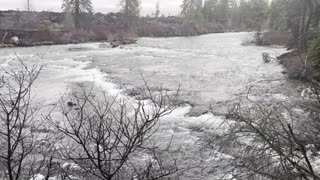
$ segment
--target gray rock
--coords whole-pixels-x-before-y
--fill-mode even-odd
[[[302,86],[300,86],[296,88],[297,92],[302,92],[304,89],[304,87]]]
[[[114,41],[110,43],[112,47],[113,48],[115,48],[121,45],[119,44],[122,42],[118,41]]]
[[[12,44],[18,45],[19,43],[19,38],[16,36],[14,36],[10,38],[9,43]]]
[[[110,44],[112,47],[113,48],[119,47],[119,46],[123,45],[136,44],[137,40],[133,39],[126,39],[122,40],[116,40],[110,43]]]
[[[99,46],[99,48],[109,48],[110,46],[110,45],[105,43],[101,43]]]

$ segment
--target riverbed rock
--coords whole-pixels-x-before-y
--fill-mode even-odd
[[[116,48],[116,47],[120,46],[120,41],[114,41],[110,43],[112,47],[112,48]]]
[[[301,92],[300,93],[305,89],[303,86],[299,86],[296,88],[297,92]]]
[[[30,40],[25,40],[23,39],[19,42],[19,46],[30,47],[35,46],[50,45],[54,45],[56,44],[52,41],[42,41],[34,42]]]
[[[16,36],[14,36],[10,38],[9,43],[12,44],[18,45],[19,43],[19,38]]]
[[[264,52],[263,54],[262,52],[262,58],[264,62],[264,63],[268,63],[271,62],[271,58],[269,54]]]
[[[133,39],[126,39],[122,40],[116,40],[110,43],[112,48],[115,48],[120,46],[123,45],[136,44],[137,40]]]
[[[4,44],[0,43],[0,48],[4,48],[15,47],[13,44]]]
[[[105,43],[101,43],[99,46],[99,48],[109,48],[110,46],[110,45]]]
[[[72,107],[76,106],[77,104],[73,102],[67,102],[67,106]]]

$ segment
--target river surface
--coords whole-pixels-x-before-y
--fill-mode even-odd
[[[151,84],[160,84],[168,90],[174,90],[181,86],[181,99],[186,103],[164,119],[159,130],[159,142],[168,142],[174,133],[174,143],[177,149],[179,148],[186,152],[186,156],[189,161],[199,161],[204,166],[213,166],[224,157],[229,157],[216,153],[198,153],[202,147],[198,144],[200,129],[213,130],[224,118],[221,114],[234,99],[246,93],[249,88],[254,86],[255,92],[277,98],[285,98],[294,94],[293,85],[286,81],[283,69],[275,59],[269,63],[263,63],[261,54],[265,52],[274,57],[286,52],[284,48],[276,47],[241,46],[242,41],[253,35],[249,33],[226,33],[224,34],[212,34],[194,37],[158,38],[139,38],[137,44],[113,49],[108,45],[100,43],[90,43],[22,48],[0,49],[0,66],[5,69],[15,68],[19,65],[17,56],[27,64],[42,64],[44,68],[34,86],[33,94],[37,100],[41,102],[43,106],[51,106],[59,100],[60,96],[68,92],[75,83],[88,82],[94,82],[94,85],[105,90],[111,95],[121,94],[123,85],[132,86],[143,86],[142,76]],[[218,179],[217,172],[203,167],[186,174],[186,179]],[[210,104],[213,108],[213,113],[206,113]],[[208,125],[203,126],[204,122]]]

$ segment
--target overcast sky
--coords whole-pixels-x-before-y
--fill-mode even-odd
[[[61,11],[61,8],[60,10],[62,0],[31,0],[32,2],[32,9],[38,11]],[[115,12],[119,10],[119,0],[92,0],[92,3],[94,7],[94,12],[100,12],[104,13]],[[182,0],[159,0],[161,13],[164,13],[165,15],[172,14],[170,15],[175,15],[179,13],[180,11],[180,6],[182,2]],[[26,9],[26,0],[0,0],[0,9],[3,10],[15,10],[19,9],[21,10]],[[155,5],[158,0],[141,0],[142,4],[142,8],[141,13],[143,15],[150,14],[154,11],[155,7]]]

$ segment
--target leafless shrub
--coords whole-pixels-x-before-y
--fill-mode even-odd
[[[316,162],[320,157],[317,152],[320,146],[319,141],[319,111],[311,109],[310,106],[303,106],[289,105],[283,102],[257,101],[253,101],[248,98],[237,102],[228,114],[230,128],[227,133],[220,138],[221,142],[222,151],[233,156],[234,160],[229,165],[227,174],[232,174],[232,179],[308,179],[316,180],[320,178],[319,170],[319,166]],[[309,110],[309,114],[301,109],[304,108]],[[312,117],[312,114],[317,116]]]
[[[178,171],[176,160],[171,156],[169,151],[152,145],[151,140],[159,125],[160,118],[170,113],[176,108],[176,103],[177,93],[169,96],[165,91],[161,90],[154,93],[147,87],[140,91],[144,97],[145,101],[140,101],[129,99],[110,98],[105,92],[100,92],[94,93],[93,87],[90,89],[80,86],[79,91],[75,91],[66,98],[61,99],[61,110],[62,116],[59,123],[49,116],[47,118],[60,133],[66,137],[60,142],[62,158],[67,161],[73,164],[77,167],[71,175],[75,174],[92,179],[160,179],[166,177],[170,177]]]
[[[0,174],[2,174],[4,179],[14,180],[23,179],[29,179],[44,169],[41,168],[46,166],[52,159],[46,155],[53,146],[43,146],[47,136],[45,133],[40,134],[36,132],[42,124],[36,117],[39,107],[32,102],[31,92],[31,88],[34,82],[40,73],[41,67],[37,66],[28,67],[20,60],[21,68],[13,71],[5,70],[0,82],[0,152]],[[50,168],[46,170],[49,171]]]

